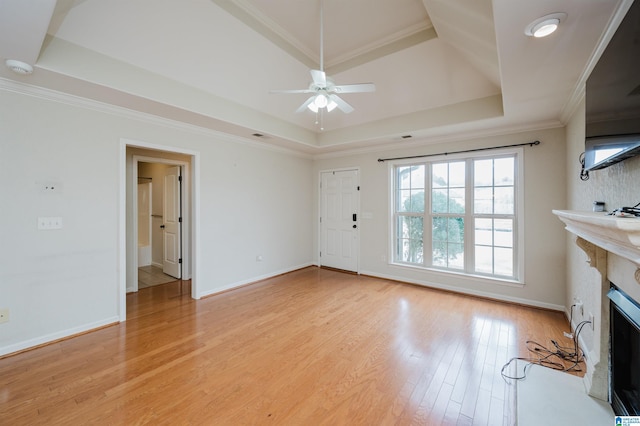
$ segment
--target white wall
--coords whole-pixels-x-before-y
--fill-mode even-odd
[[[565,240],[562,225],[550,210],[565,207],[565,135],[563,129],[552,129],[439,144],[433,144],[373,153],[340,156],[316,161],[314,176],[317,184],[319,171],[349,167],[360,167],[361,219],[363,212],[370,213],[373,218],[360,220],[360,273],[390,278],[462,292],[556,309],[563,309],[565,292],[564,281],[564,260]],[[391,265],[383,258],[389,253],[389,174],[387,164],[378,162],[378,158],[449,152],[473,148],[524,143],[540,139],[542,145],[524,148],[525,229],[524,233],[525,269],[524,286],[507,285],[495,281],[472,279],[441,273]],[[318,196],[316,183],[314,198],[316,219],[314,223],[317,229]],[[314,228],[314,239],[318,233]]]
[[[312,160],[224,138],[215,134],[128,116],[120,111],[104,110],[92,104],[91,108],[81,106],[71,97],[45,99],[0,88],[0,175],[2,179],[0,217],[0,308],[10,308],[10,322],[0,325],[0,355],[117,321],[120,285],[119,256],[119,212],[121,139],[126,139],[199,152],[200,212],[200,261],[198,265],[199,291],[203,295],[311,264],[312,231],[309,224],[312,219]],[[63,218],[62,230],[37,231],[37,217],[58,216]],[[61,188],[57,193],[42,193],[37,183],[54,183]],[[263,262],[256,262],[256,255],[263,255]]]

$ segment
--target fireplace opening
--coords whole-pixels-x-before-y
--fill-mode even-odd
[[[608,294],[611,303],[610,340],[610,390],[611,404],[615,414],[623,416],[640,416],[640,305],[613,285]]]

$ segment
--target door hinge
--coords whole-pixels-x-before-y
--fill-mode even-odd
[[[181,257],[178,261],[179,264],[182,264],[182,259]]]
[[[320,223],[322,223],[322,217],[320,217]]]
[[[360,186],[357,186],[357,191],[360,191]]]
[[[179,217],[178,222],[181,223],[182,223],[182,217]]]
[[[319,257],[322,257],[322,252],[320,251]]]
[[[182,175],[178,176],[178,181],[181,182],[182,182],[182,176],[180,176]]]

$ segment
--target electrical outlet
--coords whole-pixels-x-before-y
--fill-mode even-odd
[[[590,325],[591,330],[594,330],[594,317],[593,313],[589,312],[588,317],[588,321],[590,321],[589,327]]]
[[[580,318],[584,318],[584,307],[582,302],[579,298],[575,297],[574,298],[574,302],[576,309],[580,314]]]
[[[9,321],[9,309],[7,308],[3,309],[0,309],[0,323],[10,322]]]
[[[38,217],[37,226],[38,230],[47,230],[62,229],[62,217]]]

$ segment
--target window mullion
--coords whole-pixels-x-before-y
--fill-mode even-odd
[[[432,231],[433,227],[432,222],[433,218],[432,207],[432,170],[431,163],[425,163],[425,205],[425,209],[423,213],[423,251],[424,249],[423,262],[424,266],[428,267],[432,267],[432,260],[433,240]]]

